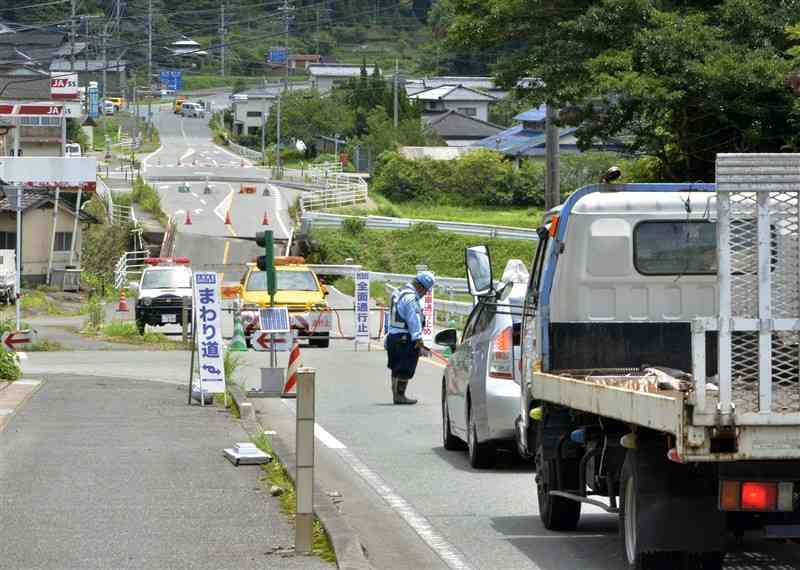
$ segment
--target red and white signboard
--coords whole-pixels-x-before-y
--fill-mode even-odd
[[[434,309],[434,296],[433,289],[430,289],[422,299],[422,311],[425,318],[425,325],[422,331],[422,336],[423,344],[427,347],[433,346]]]
[[[257,351],[270,351],[274,340],[275,352],[286,352],[290,351],[294,342],[294,336],[292,332],[286,332],[272,333],[258,330],[254,333],[251,340],[253,349]]]
[[[25,117],[62,117],[64,107],[62,103],[45,103],[32,103],[12,104],[6,103],[0,104],[0,116]]]
[[[30,330],[25,330],[23,331],[12,331],[4,333],[0,339],[2,343],[2,349],[7,352],[12,351],[20,351],[31,345],[34,341],[34,332]]]
[[[69,74],[63,73],[55,73],[51,75],[50,86],[51,98],[56,100],[71,99],[77,99],[79,96],[78,73],[73,73]]]

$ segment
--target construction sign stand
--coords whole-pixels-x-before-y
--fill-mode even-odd
[[[281,396],[283,398],[297,398],[297,372],[300,366],[300,349],[299,344],[295,342],[290,353],[286,376],[286,379]]]

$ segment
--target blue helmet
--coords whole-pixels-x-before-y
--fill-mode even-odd
[[[427,291],[431,290],[435,283],[435,279],[433,273],[429,271],[422,271],[417,274],[414,281]]]

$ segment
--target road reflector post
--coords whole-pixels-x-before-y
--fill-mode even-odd
[[[296,463],[297,483],[296,490],[295,553],[300,554],[311,554],[313,535],[313,489],[314,467],[314,435],[315,413],[315,372],[313,368],[301,367],[297,373],[296,451]]]
[[[183,298],[182,306],[181,310],[182,342],[185,345],[188,341],[188,330],[190,310],[190,304],[191,302],[189,298]]]

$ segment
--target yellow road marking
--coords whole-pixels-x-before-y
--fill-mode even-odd
[[[226,265],[228,261],[229,252],[230,246],[230,241],[226,240],[224,245],[223,258],[223,265]],[[224,271],[220,273],[220,282],[224,282]]]

